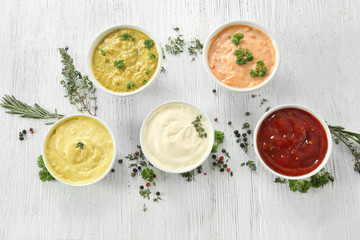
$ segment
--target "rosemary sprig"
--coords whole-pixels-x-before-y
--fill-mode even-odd
[[[360,150],[359,146],[355,146],[355,143],[356,144],[360,145],[360,134],[348,131],[346,131],[344,127],[340,126],[336,126],[328,125],[328,126],[333,137],[335,144],[339,144],[340,141],[344,143],[345,145],[351,152],[354,157],[354,163],[355,161],[354,167],[354,171],[360,173]]]
[[[51,113],[38,105],[36,102],[33,107],[17,99],[13,96],[8,95],[4,95],[0,104],[0,106],[8,110],[6,113],[11,114],[16,114],[24,118],[45,119],[56,119],[56,120],[60,119],[64,117],[64,115],[60,114],[58,114],[56,109],[55,108],[55,113]]]
[[[66,78],[60,82],[66,90],[66,94],[67,95],[63,96],[69,98],[71,104],[75,105],[80,112],[86,112],[92,115],[96,115],[97,105],[95,92],[97,92],[93,85],[93,84],[89,79],[87,75],[83,76],[80,72],[76,70],[71,57],[68,53],[68,47],[60,48],[59,50],[61,57],[61,61],[63,65],[62,75]]]

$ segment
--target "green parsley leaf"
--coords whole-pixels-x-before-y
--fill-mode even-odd
[[[38,167],[42,169],[39,172],[39,176],[40,180],[44,182],[47,181],[52,181],[56,179],[49,173],[49,172],[45,166],[44,161],[42,155],[39,155],[38,159],[37,160]]]
[[[131,81],[126,84],[126,88],[129,90],[133,88],[135,86],[135,82]]]
[[[106,53],[108,52],[104,51],[106,50],[100,49],[102,55],[105,56],[106,56]]]
[[[225,138],[224,132],[219,131],[215,130],[214,135],[214,144],[212,149],[212,153],[216,153],[217,151],[217,149],[222,142],[223,144],[224,136]]]
[[[134,40],[135,40],[135,37],[132,35],[128,33],[123,33],[125,34],[121,34],[120,33],[119,38],[121,38],[125,41],[129,39]]]
[[[151,39],[148,39],[144,40],[144,42],[145,48],[150,49],[153,45],[153,41]]]
[[[253,59],[253,54],[248,50],[250,49],[238,49],[235,51],[235,55],[237,56],[236,62],[238,65],[242,65],[246,63],[248,61],[252,61]]]
[[[234,45],[238,46],[240,43],[240,41],[243,37],[244,39],[244,34],[236,33],[235,34],[231,36],[230,34],[229,39],[232,37],[233,37],[232,42]]]
[[[142,82],[144,83],[142,84],[145,84],[147,83],[147,80],[145,79],[144,78]]]
[[[156,55],[154,53],[150,53],[149,52],[150,58],[156,58]]]
[[[267,67],[264,67],[265,63],[262,61],[258,61],[257,60],[255,69],[251,69],[250,71],[250,75],[253,77],[260,77],[265,76],[267,71]]]
[[[154,173],[153,169],[151,169],[147,167],[148,168],[144,168],[141,173],[142,178],[146,181],[151,182],[153,182],[154,177]]]
[[[150,74],[150,70],[148,68],[145,72],[146,75],[149,75]]]
[[[115,60],[114,62],[114,66],[115,66],[119,69],[123,67],[124,67],[124,60]]]

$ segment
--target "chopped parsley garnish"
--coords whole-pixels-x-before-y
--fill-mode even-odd
[[[106,56],[106,53],[108,52],[104,51],[106,50],[100,49],[102,55],[105,56]]]
[[[39,172],[39,176],[40,180],[44,182],[47,181],[52,181],[56,179],[49,173],[49,172],[45,166],[42,155],[39,155],[38,159],[37,160],[38,167],[42,169]]]
[[[250,49],[237,49],[234,54],[237,56],[236,61],[236,62],[238,65],[242,65],[246,64],[247,61],[252,61],[253,59],[253,54],[248,50]]]
[[[76,148],[84,149],[82,148],[84,148],[84,144],[82,142],[78,142],[76,146]]]
[[[153,180],[154,178],[154,173],[153,169],[146,167],[148,168],[144,168],[141,173],[142,178],[146,181],[151,182],[155,181]]]
[[[124,60],[115,60],[114,62],[114,66],[115,66],[119,69],[123,67],[124,67]]]
[[[145,72],[146,75],[149,75],[150,74],[150,70],[148,68]]]
[[[126,88],[129,90],[133,88],[135,86],[135,82],[131,81],[126,84]]]
[[[154,53],[150,53],[149,52],[150,58],[156,58],[156,55]]]
[[[145,48],[150,49],[153,45],[153,41],[150,39],[146,39],[144,42]]]
[[[144,83],[142,84],[145,84],[147,83],[147,80],[145,79],[144,78],[142,82]]]
[[[263,66],[266,64],[262,61],[258,61],[257,60],[255,69],[251,69],[250,71],[250,75],[253,77],[260,77],[265,76],[267,71],[267,67]]]
[[[192,123],[198,133],[200,137],[201,138],[205,138],[203,137],[207,138],[207,132],[206,134],[205,130],[202,125],[201,121],[202,115],[198,115],[197,117],[196,115],[196,118]]]
[[[217,151],[217,149],[222,142],[223,144],[224,136],[225,138],[224,133],[224,132],[219,131],[215,130],[214,135],[214,144],[212,149],[212,153],[216,153]]]
[[[232,42],[234,45],[238,46],[240,43],[240,41],[243,37],[244,39],[244,34],[236,33],[234,35],[230,35],[229,38],[233,37]]]
[[[129,39],[134,40],[135,40],[135,37],[132,35],[128,33],[123,33],[125,34],[121,34],[120,33],[119,38],[121,38],[125,41]]]

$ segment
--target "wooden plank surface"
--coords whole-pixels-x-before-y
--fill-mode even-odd
[[[146,92],[129,98],[117,98],[98,91],[99,107],[98,116],[108,123],[116,136],[119,157],[134,151],[139,141],[139,129],[146,114],[157,105],[170,100],[183,100],[194,104],[205,111],[210,118],[219,117],[213,128],[226,131],[225,145],[232,157],[230,165],[234,172],[233,178],[210,169],[210,161],[203,165],[208,176],[197,176],[195,181],[188,183],[178,175],[158,173],[157,189],[161,191],[164,201],[156,203],[141,199],[137,188],[142,182],[140,178],[132,178],[126,164],[114,166],[116,171],[96,185],[82,188],[73,188],[56,182],[42,183],[38,178],[37,156],[41,153],[43,137],[49,127],[44,125],[44,121],[23,119],[0,112],[0,121],[3,127],[0,142],[2,152],[0,174],[0,239],[359,239],[360,202],[360,176],[353,171],[352,155],[341,146],[335,146],[332,156],[326,167],[335,177],[335,184],[303,194],[290,192],[286,186],[273,183],[274,177],[258,164],[258,170],[254,173],[240,167],[241,161],[256,160],[252,150],[247,156],[234,141],[233,130],[248,120],[253,127],[267,107],[287,103],[298,103],[312,108],[331,124],[341,124],[354,131],[360,132],[359,94],[360,20],[360,2],[356,0],[324,0],[282,1],[250,0],[246,1],[216,0],[199,1],[155,0],[126,1],[122,0],[62,1],[38,0],[0,0],[0,58],[1,80],[0,95],[12,94],[29,103],[37,102],[49,109],[57,108],[59,112],[66,114],[77,113],[64,97],[64,91],[59,82],[62,78],[60,58],[57,49],[68,45],[77,67],[85,73],[85,59],[88,46],[98,32],[111,25],[123,23],[137,24],[151,31],[163,43],[174,33],[173,27],[179,27],[187,40],[197,37],[204,41],[209,33],[220,24],[230,20],[242,19],[253,20],[268,27],[275,35],[281,51],[281,64],[278,74],[268,86],[256,92],[261,97],[251,98],[251,94],[236,94],[220,88],[208,77],[199,58],[193,63],[186,53],[179,56],[167,56],[164,66],[168,69]],[[16,135],[21,129],[33,127],[36,133],[21,143]],[[261,98],[269,99],[267,103],[260,107]],[[142,209],[145,202],[149,209],[145,214]],[[246,111],[253,113],[248,117],[244,116]],[[229,127],[226,123],[230,120],[234,123]],[[218,89],[216,94],[211,93],[213,88]]]

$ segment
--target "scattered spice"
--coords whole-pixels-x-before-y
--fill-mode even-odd
[[[216,93],[216,89],[213,89],[212,92],[215,93]]]

